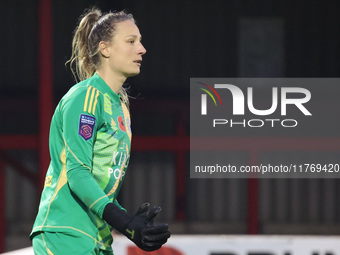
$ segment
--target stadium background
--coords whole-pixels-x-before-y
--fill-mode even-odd
[[[143,36],[143,43],[147,50],[140,75],[128,80],[131,95],[137,99],[131,100],[132,128],[134,134],[131,159],[127,177],[119,200],[129,211],[133,211],[143,200],[162,205],[163,209],[159,219],[169,221],[173,234],[280,234],[335,235],[340,234],[339,179],[278,179],[263,180],[225,179],[193,180],[188,177],[189,131],[189,77],[339,77],[340,35],[339,2],[334,0],[325,1],[315,0],[288,1],[246,0],[210,1],[196,0],[168,1],[146,0],[103,0],[99,1],[63,0],[54,1],[46,0],[14,0],[1,2],[3,23],[0,44],[2,50],[0,98],[1,123],[0,128],[0,252],[13,250],[30,245],[28,237],[37,209],[42,180],[41,155],[47,152],[41,146],[46,128],[46,110],[53,109],[61,97],[74,82],[71,73],[64,65],[71,53],[71,38],[78,19],[85,8],[96,5],[104,11],[126,9],[134,14]],[[339,151],[338,126],[330,127],[328,133],[319,133],[316,127],[309,134],[297,133],[294,138],[312,142],[317,137],[323,139],[326,144],[323,148],[304,148],[315,151],[314,157],[323,160],[338,157]],[[238,157],[239,162],[257,162],[272,158],[284,163],[292,159],[278,151],[257,151],[255,156],[245,149]],[[50,75],[44,71],[45,66],[39,61],[39,57],[49,57],[52,71]],[[325,103],[336,104],[339,90],[330,92],[330,98]],[[269,144],[281,135],[273,132],[264,134]],[[48,37],[39,31],[39,25],[52,28]],[[291,157],[303,157],[305,150],[291,152]],[[52,51],[48,51],[48,45],[40,44],[41,40],[51,40]],[[41,79],[46,76],[52,78],[42,89]],[[49,100],[48,86],[53,85],[53,99]],[[249,137],[259,143],[262,137]],[[50,16],[52,23],[44,23]],[[39,10],[39,5],[47,9]]]

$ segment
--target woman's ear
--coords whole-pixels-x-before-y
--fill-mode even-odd
[[[110,56],[109,46],[107,42],[103,41],[102,40],[99,44],[99,50],[101,54],[104,58],[109,58]]]

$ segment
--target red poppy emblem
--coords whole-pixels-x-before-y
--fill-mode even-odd
[[[126,132],[126,131],[123,118],[121,117],[123,116],[119,116],[117,120],[118,120],[119,125],[120,129],[124,132]]]

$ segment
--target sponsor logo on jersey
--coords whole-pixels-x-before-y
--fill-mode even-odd
[[[52,176],[46,176],[45,180],[44,187],[50,187],[52,183]]]
[[[92,138],[95,124],[95,117],[83,114],[80,115],[79,125],[79,129],[78,134],[86,140],[86,141]]]

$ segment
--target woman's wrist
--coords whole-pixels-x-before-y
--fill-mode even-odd
[[[103,214],[103,219],[111,226],[117,230],[122,233],[124,232],[128,223],[131,219],[131,217],[123,210],[113,203],[109,203],[105,206]]]

